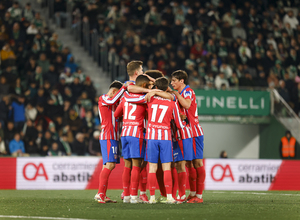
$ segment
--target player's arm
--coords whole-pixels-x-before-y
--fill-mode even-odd
[[[191,99],[188,98],[190,97],[185,98],[178,93],[177,91],[173,91],[174,96],[175,95],[179,102],[182,107],[186,109],[189,109],[191,105]]]
[[[121,117],[123,114],[123,108],[124,98],[122,98],[121,102],[116,109],[114,113],[114,117],[117,118]]]
[[[125,101],[129,103],[141,104],[145,104],[146,103],[145,96],[147,95],[135,95],[133,96],[131,95],[127,92],[125,92],[124,95]]]
[[[113,105],[117,103],[119,101],[123,94],[126,89],[126,87],[124,84],[119,91],[111,98],[107,97],[108,96],[103,96],[103,104],[108,105]]]
[[[175,101],[175,97],[171,94],[167,92],[161,91],[152,91],[148,93],[147,94],[145,97],[145,99],[148,103],[153,96],[157,96],[161,97],[165,99],[168,99],[172,101]]]
[[[141,86],[131,85],[133,84],[129,85],[127,88],[127,91],[131,93],[147,93],[151,91],[150,89],[139,87]]]
[[[174,102],[173,114],[173,118],[177,128],[182,129],[185,127],[185,123],[181,120],[179,112],[179,108],[177,102]]]

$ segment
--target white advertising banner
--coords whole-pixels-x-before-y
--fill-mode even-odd
[[[93,175],[93,173],[99,162],[100,158],[92,157],[40,157],[36,158],[32,157],[26,158],[17,158],[17,170],[16,189],[85,189],[89,178]]]
[[[232,160],[228,159],[205,159],[205,166],[206,172],[205,189],[208,190],[264,190],[262,191],[268,190],[282,162],[281,160],[242,160],[236,159]]]

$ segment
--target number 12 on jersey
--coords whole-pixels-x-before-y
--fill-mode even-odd
[[[153,122],[155,122],[156,118],[157,112],[158,109],[162,109],[161,113],[157,122],[160,123],[162,123],[164,117],[168,109],[168,106],[155,104],[152,104],[151,108],[153,109],[151,120]]]

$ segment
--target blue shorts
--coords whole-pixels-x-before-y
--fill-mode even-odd
[[[173,154],[174,162],[185,161],[192,161],[194,157],[193,156],[193,147],[192,149],[193,143],[193,138],[187,138],[189,139],[184,139],[174,142],[173,143]]]
[[[147,157],[146,157],[148,162],[153,163],[158,163],[159,159],[160,159],[162,164],[163,163],[173,162],[172,142],[173,141],[167,140],[147,140],[147,149],[146,151]]]
[[[123,136],[125,137],[121,137],[122,148],[122,152],[124,159],[137,158],[144,158],[145,152],[144,140],[141,138],[134,137],[130,136]]]
[[[193,159],[203,159],[203,154],[204,144],[203,140],[204,142],[204,136],[202,135],[203,136],[194,137],[193,140]]]
[[[116,140],[109,139],[107,140],[100,140],[101,151],[103,160],[103,161],[104,166],[107,162],[120,163],[119,143],[117,140]]]

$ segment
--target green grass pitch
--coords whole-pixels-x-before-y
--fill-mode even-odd
[[[96,190],[38,190],[34,191],[30,190],[0,190],[0,220],[5,219],[13,219],[12,216],[53,217],[69,218],[92,219],[129,219],[156,220],[163,219],[167,220],[178,219],[184,220],[193,219],[193,220],[204,219],[208,220],[215,219],[273,219],[287,219],[295,220],[300,219],[300,192],[275,191],[267,192],[216,191],[205,191],[203,195],[204,200],[204,204],[182,204],[178,205],[156,204],[123,204],[120,198],[121,190],[109,190],[107,195],[113,199],[115,199],[119,202],[115,204],[99,204],[93,200]],[[48,218],[38,218],[42,220]]]

